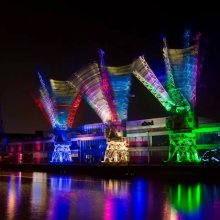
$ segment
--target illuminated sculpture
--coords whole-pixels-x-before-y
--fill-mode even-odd
[[[67,162],[72,162],[71,153],[70,149],[71,143],[70,139],[68,136],[68,129],[71,128],[74,122],[75,115],[80,103],[81,99],[81,95],[77,94],[75,89],[69,86],[69,85],[66,81],[50,80],[50,82],[46,82],[43,78],[39,72],[38,74],[40,82],[40,98],[37,102],[38,106],[43,110],[44,114],[52,126],[53,132],[55,135],[54,149],[51,162],[56,162],[60,163]]]
[[[143,57],[140,57],[132,63],[132,69],[134,74],[155,97],[159,100],[166,110],[172,113],[167,122],[167,126],[170,131],[170,140],[168,160],[174,160],[178,162],[199,162],[196,146],[196,137],[193,130],[196,126],[196,122],[194,114],[194,110],[196,103],[196,82],[198,71],[198,59],[199,35],[196,39],[196,45],[182,49],[168,49],[164,38],[164,47],[163,52],[167,75],[167,92],[159,81]],[[189,35],[186,35],[186,46],[189,46]]]
[[[125,123],[127,119],[127,112],[130,93],[131,79],[131,70],[130,65],[117,67],[109,67],[105,65],[104,58],[104,51],[100,50],[101,66],[101,70],[102,78],[104,82],[108,81],[109,87],[108,93],[111,93],[110,97],[112,97],[112,99],[110,103],[113,114],[116,112],[117,116],[111,121],[106,124],[106,130],[105,134],[107,141],[107,146],[104,158],[104,162],[128,162],[129,160],[128,147],[127,149],[128,144],[125,135]],[[113,101],[113,106],[111,103]]]
[[[104,58],[104,51],[99,50],[101,62],[99,66],[96,62],[91,63],[73,74],[71,78],[67,81],[50,80],[50,83],[46,84],[41,75],[39,75],[41,86],[40,91],[41,97],[37,104],[44,112],[52,126],[58,141],[55,142],[55,148],[52,160],[56,162],[71,161],[69,146],[72,144],[68,142],[67,133],[68,129],[72,127],[75,115],[82,97],[83,96],[91,107],[97,114],[106,126],[106,130],[105,134],[107,141],[107,148],[105,153],[104,162],[124,162],[128,161],[127,142],[125,136],[125,123],[127,119],[127,112],[130,93],[131,79],[132,72],[138,79],[159,101],[166,110],[172,114],[167,121],[167,127],[169,131],[170,140],[168,160],[174,160],[180,162],[199,162],[196,146],[196,138],[194,130],[197,125],[194,112],[196,104],[196,82],[199,69],[198,48],[199,50],[199,35],[195,38],[196,44],[191,47],[189,42],[190,33],[186,31],[185,38],[185,49],[168,49],[165,38],[163,52],[167,76],[166,89],[160,82],[145,60],[142,55],[130,65],[117,67],[109,67],[105,65]]]
[[[104,62],[104,52],[100,49],[101,64],[100,66],[95,62],[88,65],[79,71],[73,74],[69,81],[70,85],[82,94],[88,103],[97,114],[106,126],[105,134],[107,141],[107,147],[104,159],[105,162],[124,162],[128,161],[127,142],[123,135],[125,130],[124,123],[127,118],[127,111],[129,98],[129,94],[131,82],[131,75],[130,68],[126,67],[107,67]]]
[[[167,76],[167,89],[172,99],[175,100],[176,106],[176,111],[170,119],[172,124],[169,128],[170,128],[170,142],[168,160],[172,160],[175,159],[179,162],[199,162],[200,160],[198,156],[196,145],[196,135],[193,131],[197,125],[197,120],[195,115],[196,97],[196,90],[197,80],[199,69],[199,59],[198,55],[199,45],[199,40],[200,34],[196,35],[195,40],[195,44],[189,48],[189,32],[186,32],[185,36],[186,40],[185,44],[186,48],[182,49],[168,49],[166,44],[166,40],[164,38],[164,57],[166,68]]]

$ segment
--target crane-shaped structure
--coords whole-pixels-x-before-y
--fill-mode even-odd
[[[125,136],[128,104],[130,95],[131,79],[132,74],[147,88],[170,114],[167,120],[167,127],[170,141],[169,148],[168,161],[189,162],[199,162],[196,146],[196,138],[194,130],[197,125],[197,121],[195,112],[196,102],[196,92],[197,78],[199,70],[199,33],[194,39],[194,44],[190,46],[190,33],[186,31],[185,38],[185,45],[183,49],[168,49],[165,37],[163,41],[164,43],[163,53],[166,70],[166,84],[164,87],[147,63],[144,57],[140,56],[130,64],[125,66],[113,67],[107,66],[105,63],[103,50],[99,50],[100,59],[100,63],[94,62],[87,65],[72,75],[68,81],[63,81],[51,80],[47,83],[39,73],[40,85],[40,99],[37,105],[42,108],[50,123],[56,136],[55,148],[52,159],[53,162],[71,161],[69,147],[71,144],[67,139],[67,131],[72,126],[75,115],[82,97],[84,97],[93,110],[94,110],[106,126],[105,133],[107,144],[104,160],[104,162],[126,162],[129,160],[126,137]]]
[[[104,82],[108,82],[109,86],[108,93],[111,93],[109,103],[113,102],[112,108],[111,108],[113,112],[116,112],[116,116],[113,120],[106,124],[106,130],[107,146],[104,158],[104,162],[128,162],[129,160],[126,135],[125,133],[126,129],[126,125],[128,108],[129,99],[130,95],[131,79],[131,70],[130,65],[116,67],[110,66],[105,66],[104,56],[104,52],[101,50],[99,50],[100,56],[101,73],[103,82]],[[104,83],[103,84],[103,91],[105,87]]]
[[[171,115],[167,121],[167,127],[169,131],[169,137],[170,141],[169,148],[168,161],[187,162],[199,162],[196,146],[196,137],[193,131],[197,125],[195,116],[196,94],[197,77],[199,69],[199,58],[198,54],[199,46],[199,35],[196,36],[194,45],[189,46],[189,34],[185,34],[186,38],[185,48],[181,49],[168,49],[166,39],[164,39],[164,44],[163,53],[167,76],[166,89],[159,81],[154,73],[145,60],[143,56],[135,60],[132,65],[132,69],[134,74],[147,89],[157,98],[167,111],[171,113]]]
[[[40,83],[39,91],[40,95],[36,102],[39,108],[43,111],[45,116],[52,126],[52,130],[55,136],[54,146],[54,150],[52,156],[51,162],[57,163],[61,163],[72,162],[70,147],[71,145],[70,137],[68,137],[68,130],[73,126],[75,115],[81,101],[81,95],[76,92],[77,91],[68,85],[67,81],[62,81],[50,79],[49,82],[45,80],[39,72],[38,75]]]
[[[130,66],[116,67],[106,67],[104,60],[104,51],[100,50],[99,51],[101,61],[99,66],[98,63],[94,62],[88,65],[80,71],[73,74],[69,81],[72,86],[83,95],[86,100],[91,107],[97,114],[105,125],[105,135],[107,142],[107,146],[104,158],[104,162],[126,162],[129,160],[127,148],[127,142],[125,136],[125,122],[127,118],[127,112],[131,82],[131,77]]]

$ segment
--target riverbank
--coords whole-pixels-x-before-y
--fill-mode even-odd
[[[179,178],[185,178],[183,179],[192,178],[203,178],[207,179],[209,178],[220,179],[220,165],[216,165],[186,164],[169,164],[147,165],[123,164],[102,164],[98,165],[66,164],[0,164],[0,170],[5,171],[13,171],[36,172],[44,172],[62,174],[88,175],[100,177],[105,177],[118,178],[140,176],[148,177],[152,177]]]

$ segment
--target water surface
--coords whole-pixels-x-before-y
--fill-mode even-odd
[[[19,172],[0,172],[0,198],[1,202],[0,209],[0,220],[9,219],[23,220],[30,219],[44,219],[49,220],[64,219],[92,219],[96,220],[101,219],[107,220],[118,219],[150,219],[154,220],[179,219],[220,219],[220,183],[190,182],[156,180],[140,178],[136,178],[128,180],[108,179],[66,175],[53,175],[45,173],[35,172],[31,173]]]

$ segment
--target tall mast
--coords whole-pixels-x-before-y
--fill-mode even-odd
[[[113,93],[112,88],[110,83],[109,74],[107,69],[105,65],[104,56],[105,52],[101,49],[99,49],[100,60],[101,70],[102,82],[102,86],[104,94],[106,97],[109,104],[109,105],[111,112],[112,121],[117,121],[117,116],[116,107],[114,101]]]

